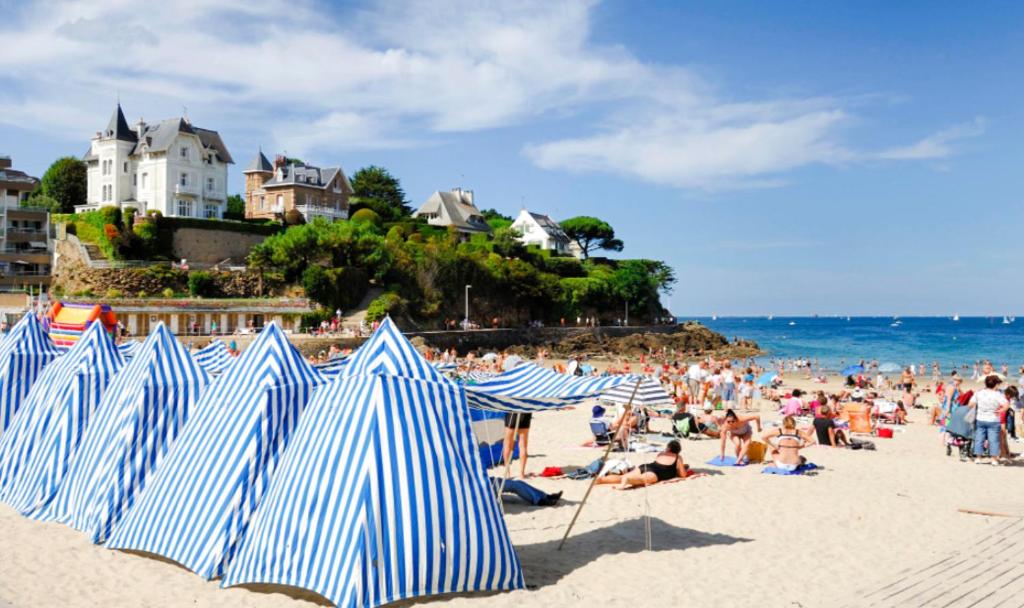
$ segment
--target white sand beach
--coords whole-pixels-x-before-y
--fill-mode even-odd
[[[564,491],[564,501],[555,508],[535,508],[506,499],[507,522],[523,564],[529,591],[427,599],[412,604],[464,606],[619,606],[631,602],[643,606],[689,605],[712,606],[862,606],[861,594],[891,582],[899,572],[932,563],[1008,521],[1004,518],[959,513],[957,508],[1020,503],[1021,466],[974,466],[946,456],[938,430],[925,424],[923,410],[913,411],[910,425],[897,430],[893,439],[876,439],[877,451],[851,451],[815,446],[804,451],[810,460],[824,468],[812,476],[780,477],[760,474],[760,466],[719,469],[702,464],[717,453],[717,440],[685,440],[682,454],[690,466],[709,475],[624,493],[597,486],[564,548],[558,552],[557,545],[587,487],[584,481],[536,479],[531,482],[548,491]],[[93,546],[85,535],[59,524],[33,522],[0,505],[0,601],[16,607],[238,607],[303,608],[327,603],[315,595],[291,589],[222,589],[167,561]],[[547,466],[580,467],[602,455],[599,449],[579,447],[588,437],[589,407],[536,417],[532,432],[529,471],[538,472]],[[652,550],[645,545],[645,516],[651,517]],[[655,420],[654,429],[668,429],[666,420]],[[646,463],[652,455],[637,455],[633,459]],[[813,387],[798,381],[790,386]]]

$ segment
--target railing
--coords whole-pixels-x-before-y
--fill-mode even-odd
[[[6,233],[10,235],[35,236],[47,236],[47,231],[43,229],[35,230],[37,229],[9,228],[8,228]]]
[[[179,194],[198,195],[198,188],[191,184],[183,185],[177,182],[174,187],[174,193]]]
[[[0,253],[24,254],[28,255],[46,253],[50,252],[49,248],[42,247],[19,248],[15,245],[6,245],[0,248]]]
[[[340,219],[344,219],[348,217],[347,210],[334,208],[330,206],[312,205],[299,205],[295,208],[307,218],[316,217],[322,217]]]
[[[30,270],[26,271],[9,271],[5,273],[0,273],[0,277],[10,278],[31,277],[49,277],[52,273],[48,270],[45,271],[41,270]]]

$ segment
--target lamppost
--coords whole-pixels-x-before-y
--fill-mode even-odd
[[[627,326],[629,325],[629,304],[628,300],[626,300],[625,305],[625,320],[624,325]]]
[[[469,291],[472,286],[468,284],[465,287],[465,316],[463,326],[464,331],[469,329]]]

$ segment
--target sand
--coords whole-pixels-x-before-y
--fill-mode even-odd
[[[683,456],[694,468],[712,473],[708,476],[626,492],[596,487],[563,551],[555,549],[588,485],[583,481],[536,479],[534,484],[548,491],[565,491],[564,504],[553,508],[534,508],[506,500],[507,522],[521,559],[529,589],[521,592],[428,599],[406,605],[431,604],[457,607],[542,606],[813,606],[862,605],[861,594],[892,581],[898,572],[942,558],[1007,520],[958,512],[958,508],[1024,502],[1021,466],[995,467],[960,463],[956,457],[947,457],[937,429],[926,426],[924,410],[914,410],[911,424],[897,431],[894,439],[876,439],[877,451],[847,451],[815,446],[804,451],[809,459],[825,468],[813,476],[779,477],[760,474],[760,467],[717,469],[702,464],[717,452],[717,440],[684,441]],[[306,608],[326,603],[320,598],[297,590],[222,589],[169,562],[93,546],[84,535],[60,524],[31,522],[0,504],[0,606],[29,607],[235,607]],[[534,417],[529,471],[539,472],[544,466],[580,467],[600,456],[601,450],[579,447],[588,437],[589,407]],[[646,550],[644,521],[650,516],[652,549]],[[655,430],[668,430],[666,420],[655,420]],[[645,463],[652,456],[639,454],[632,460]],[[789,386],[817,387],[798,380]]]

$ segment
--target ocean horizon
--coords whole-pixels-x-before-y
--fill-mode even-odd
[[[929,376],[933,362],[938,362],[943,372],[948,373],[952,366],[972,365],[977,361],[988,359],[997,367],[1006,364],[1014,375],[1020,365],[1024,364],[1024,319],[1018,321],[1013,317],[987,317],[960,317],[957,322],[948,316],[775,316],[771,318],[764,316],[676,316],[679,321],[695,320],[731,339],[740,338],[755,341],[765,352],[761,360],[804,358],[818,361],[823,369],[834,371],[863,359],[902,366],[926,364]]]

